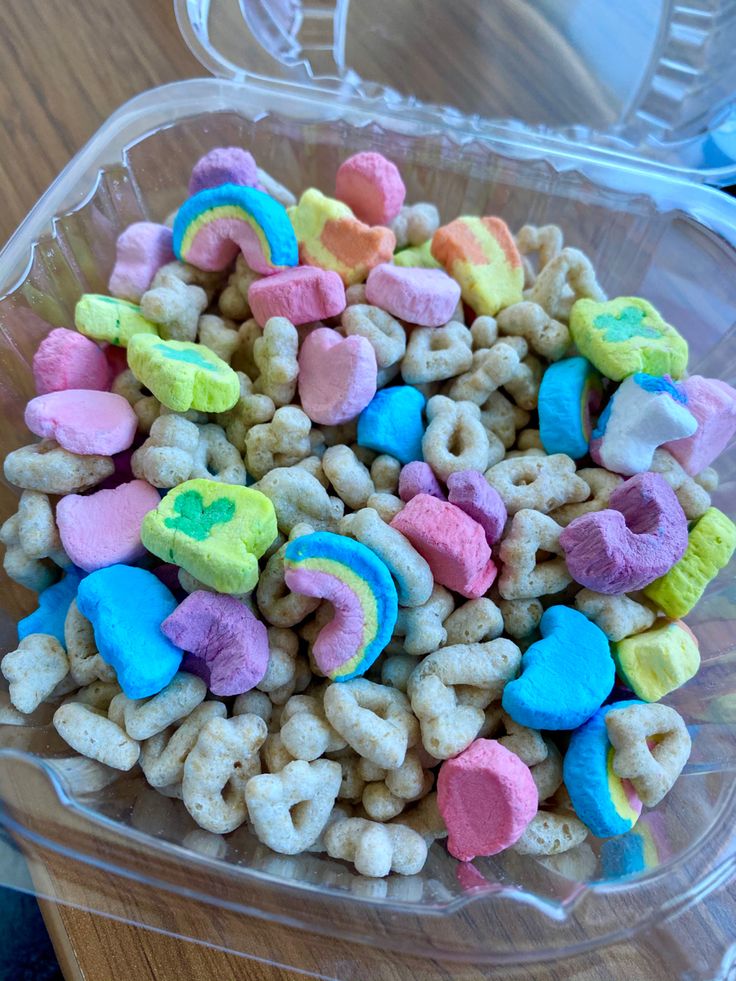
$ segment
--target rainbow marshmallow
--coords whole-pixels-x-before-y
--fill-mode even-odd
[[[262,275],[269,275],[298,264],[298,249],[295,235],[286,211],[278,201],[256,188],[232,184],[226,184],[203,190],[189,198],[178,211],[173,228],[173,246],[176,257],[204,270],[216,271],[229,266],[240,250],[251,268]]]
[[[363,674],[371,665],[390,641],[398,614],[398,599],[395,585],[385,564],[369,549],[357,541],[329,532],[316,532],[296,539],[287,545],[284,561],[285,583],[294,592],[326,599],[334,605],[335,616],[321,631],[314,644],[314,657],[321,671],[334,681],[345,681]]]

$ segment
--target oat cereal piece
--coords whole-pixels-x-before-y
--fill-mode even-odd
[[[320,605],[321,599],[291,592],[285,584],[284,575],[284,559],[287,543],[285,543],[270,557],[260,576],[256,593],[259,610],[265,619],[275,627],[286,628],[295,626],[301,622]],[[308,525],[295,525],[290,536],[290,541],[297,537],[297,531],[301,534],[309,534],[314,530]]]
[[[411,332],[401,364],[401,373],[405,383],[415,385],[435,381],[443,381],[470,370],[473,360],[473,355],[471,350],[472,336],[468,328],[458,322],[452,321],[440,327],[418,327]]]
[[[417,663],[415,656],[407,653],[401,653],[383,657],[381,661],[381,684],[395,688],[406,694],[409,678]]]
[[[425,749],[438,759],[446,759],[462,751],[474,740],[485,721],[484,708],[500,697],[507,682],[517,673],[521,660],[521,653],[516,645],[504,638],[485,643],[453,645],[431,654],[419,663],[409,680],[407,692],[414,713],[420,721],[422,742]]]
[[[166,267],[162,267],[157,273],[151,288],[143,294],[140,304],[141,314],[150,322],[157,325],[160,336],[166,340],[173,340],[193,342],[196,337],[199,318],[208,305],[208,299],[206,291],[197,285],[188,285]]]
[[[275,412],[274,402],[267,396],[254,392],[252,383],[249,377],[242,372],[238,372],[240,387],[240,395],[238,401],[233,408],[224,413],[217,414],[215,418],[220,426],[224,427],[228,440],[242,456],[246,450],[246,436],[249,430],[257,425],[270,422]]]
[[[251,284],[261,277],[247,265],[245,258],[242,253],[237,256],[234,270],[228,277],[227,284],[218,298],[218,307],[221,314],[225,317],[241,323],[251,317],[251,310],[248,301],[248,291]]]
[[[368,340],[374,350],[378,369],[385,369],[402,361],[406,348],[406,334],[401,324],[387,312],[378,307],[369,305],[363,301],[350,303],[343,313],[341,320],[345,336],[361,336]],[[350,291],[359,287],[350,287]]]
[[[693,478],[696,484],[703,488],[708,494],[712,494],[718,489],[719,483],[719,473],[712,467],[708,467]],[[656,459],[656,451],[655,453],[655,461]]]
[[[500,546],[499,555],[503,564],[503,569],[498,584],[500,595],[505,600],[518,600],[531,599],[558,592],[572,581],[562,554],[559,538],[562,528],[549,516],[534,510],[522,509],[515,514],[509,531]],[[538,551],[549,553],[559,557],[537,562]]]
[[[396,237],[396,248],[400,250],[409,246],[416,247],[430,240],[439,227],[440,221],[439,212],[433,203],[421,202],[413,205],[404,205],[390,225]]]
[[[188,717],[204,699],[207,692],[207,685],[200,677],[179,670],[174,676],[170,683],[157,694],[150,698],[140,699],[130,699],[123,695],[120,701],[123,707],[123,715],[125,730],[131,738],[142,741],[161,732],[179,720]]]
[[[152,424],[149,438],[132,454],[131,467],[134,475],[159,488],[172,488],[191,478],[196,465],[201,431],[195,424],[177,414],[159,416]],[[206,445],[204,451],[206,457]]]
[[[189,753],[184,764],[182,787],[182,799],[189,813],[199,826],[215,834],[225,834],[240,826],[248,818],[244,794],[248,780],[261,770],[258,752],[267,735],[266,725],[261,718],[253,715],[242,715],[229,719],[213,717],[200,730],[195,744]]]
[[[447,643],[447,633],[444,622],[454,610],[454,601],[451,593],[441,585],[434,583],[430,597],[423,604],[410,608],[400,608],[393,635],[405,638],[403,648],[407,654],[416,657],[436,651]],[[416,666],[415,660],[412,666]]]
[[[498,339],[498,332],[496,318],[487,315],[483,315],[475,318],[470,328],[473,352],[492,347]]]
[[[56,580],[60,568],[67,568],[71,563],[63,548],[48,495],[33,491],[26,490],[21,493],[17,512],[8,518],[0,528],[0,540],[6,547],[3,565],[9,578],[39,593]]]
[[[519,407],[526,411],[531,411],[537,408],[539,391],[544,370],[544,365],[535,355],[529,355],[522,360],[512,379],[505,384],[505,390],[514,400]]]
[[[105,716],[101,711],[79,702],[63,704],[54,712],[53,723],[54,727],[63,740],[81,755],[95,760],[113,768],[125,771],[130,770],[138,760],[140,748],[139,744],[128,736],[123,729]]]
[[[494,602],[489,597],[481,597],[477,599],[468,600],[451,613],[444,622],[444,627],[447,635],[445,643],[449,646],[454,645],[473,644],[494,640],[500,636],[504,628],[501,612]]]
[[[579,298],[586,298],[601,302],[606,301],[606,296],[597,281],[595,271],[589,259],[577,249],[565,247],[556,257],[544,266],[528,293],[527,299],[539,305],[554,319],[567,321],[573,305]]]
[[[502,599],[499,604],[503,620],[505,632],[515,639],[526,638],[533,634],[537,629],[543,612],[542,602],[535,598],[528,599]]]
[[[577,471],[577,477],[583,479],[589,487],[590,493],[582,502],[565,504],[553,510],[550,515],[561,525],[565,527],[578,517],[583,514],[599,511],[607,508],[611,493],[623,482],[623,478],[602,468],[583,468]]]
[[[399,531],[384,522],[372,508],[366,508],[343,517],[339,524],[339,533],[353,538],[375,553],[387,567],[396,583],[399,603],[403,607],[420,607],[429,600],[434,584],[432,573],[428,564]]]
[[[544,457],[526,456],[499,462],[486,471],[485,476],[491,486],[495,488],[502,498],[509,514],[514,515],[521,509],[531,509],[546,514],[563,505],[584,501],[590,494],[590,486],[576,474],[574,461],[563,453]]]
[[[71,702],[80,702],[103,712],[107,712],[113,699],[122,692],[120,686],[115,682],[106,682],[96,681],[77,690],[65,698],[63,704]]]
[[[330,497],[318,480],[305,470],[283,466],[269,472],[253,487],[270,498],[275,508],[279,530],[284,534],[289,535],[296,524],[303,523],[311,525],[316,530],[332,530],[343,515],[344,505],[338,498]]]
[[[665,449],[660,447],[654,450],[652,462],[649,469],[653,472],[661,474],[674,490],[678,500],[688,520],[695,520],[703,515],[711,505],[711,500],[709,492],[685,471],[675,457]]]
[[[563,235],[561,229],[556,225],[551,224],[542,226],[524,225],[515,236],[517,247],[522,257],[525,271],[525,285],[532,285],[538,272],[559,255],[563,246]],[[528,256],[534,253],[538,254],[537,272],[536,273]]]
[[[330,857],[344,859],[352,863],[361,875],[379,878],[388,875],[391,871],[404,875],[413,875],[421,871],[427,856],[427,845],[419,834],[400,824],[386,825],[359,818],[352,818],[332,825],[325,834],[325,843]]]
[[[336,761],[318,760],[311,762],[298,760],[289,763],[277,773],[255,775],[249,780],[245,788],[245,799],[253,829],[259,840],[281,854],[298,854],[313,845],[328,822],[341,783],[341,767]]]
[[[324,707],[328,721],[360,755],[383,767],[396,768],[403,763],[407,749],[415,744],[419,734],[417,721],[412,713],[407,697],[396,689],[378,685],[361,677],[350,681],[330,684],[325,692]]]
[[[215,315],[207,314],[199,317],[197,329],[197,341],[211,350],[229,365],[233,355],[239,344],[238,328],[234,322]]]
[[[470,401],[482,406],[492,393],[512,380],[518,372],[523,358],[527,356],[527,344],[522,338],[509,338],[497,342],[489,348],[483,348],[473,353],[471,368],[459,376],[449,385],[447,394],[454,400]]]
[[[268,627],[269,653],[269,663],[265,674],[256,687],[261,691],[266,692],[274,704],[284,704],[295,690],[295,684],[297,657],[299,644],[297,636],[293,630],[276,627]],[[282,694],[286,692],[283,698],[274,699],[274,693]]]
[[[257,479],[264,477],[267,473],[275,468],[288,468],[310,455],[312,450],[310,439],[312,424],[308,416],[298,406],[287,405],[277,409],[271,421],[251,427],[245,436],[247,470]]]
[[[219,271],[214,272],[200,269],[183,261],[176,260],[163,266],[157,271],[151,284],[151,288],[157,288],[167,283],[172,275],[187,285],[195,285],[200,287],[206,292],[209,300],[222,287],[224,280],[224,274]]]
[[[655,612],[647,606],[640,603],[625,594],[613,595],[606,595],[584,588],[577,593],[574,600],[575,607],[598,626],[606,635],[611,642],[616,642],[645,630],[653,624],[656,618]]]
[[[262,336],[262,329],[254,318],[250,318],[242,323],[238,330],[238,336],[239,342],[231,361],[231,367],[237,371],[242,371],[252,380],[257,378],[259,372],[254,357],[254,347],[256,340]]]
[[[555,795],[562,785],[563,776],[562,767],[562,755],[553,742],[546,740],[547,756],[540,762],[530,768],[537,790],[540,803]]]
[[[138,429],[148,434],[154,421],[159,417],[162,407],[158,399],[149,392],[138,380],[130,369],[125,369],[113,380],[111,391],[125,398],[133,408],[138,419]]]
[[[551,317],[540,305],[528,301],[524,301],[506,308],[498,313],[496,320],[498,328],[502,335],[521,337],[526,341],[532,351],[553,362],[562,358],[571,345],[568,326]]]
[[[295,396],[299,367],[297,359],[298,347],[298,334],[293,324],[284,317],[271,317],[263,328],[262,335],[255,340],[253,347],[253,356],[260,373],[254,385],[254,391],[269,396],[277,407],[289,405]]]
[[[390,524],[394,517],[402,510],[404,505],[400,498],[395,495],[383,493],[372,494],[368,499],[367,507],[371,508],[377,512],[383,522]]]
[[[398,818],[394,819],[391,823],[409,828],[419,834],[429,847],[434,841],[447,837],[447,829],[437,806],[437,796],[436,791],[432,791],[422,798],[410,809],[403,812]]]
[[[218,701],[206,701],[196,706],[191,713],[163,731],[146,739],[141,745],[140,764],[148,782],[154,789],[181,784],[183,778],[185,761],[195,744],[202,728],[213,718],[225,719],[227,711],[225,705]]]
[[[502,392],[498,391],[492,393],[481,407],[481,420],[487,431],[497,437],[505,449],[509,449],[517,439],[517,431],[524,428],[529,423],[530,415],[509,401]]]
[[[212,423],[199,427],[197,447],[195,451],[193,465],[189,478],[198,478],[225,483],[244,486],[246,482],[246,470],[238,450],[229,442],[223,428]]]
[[[608,711],[605,717],[607,735],[614,749],[612,764],[613,770],[619,777],[630,781],[644,806],[655,807],[672,788],[689,757],[691,746],[691,738],[683,719],[673,708],[660,704],[635,703]]]
[[[566,852],[582,843],[588,837],[588,828],[570,812],[560,811],[544,811],[540,810],[527,826],[519,840],[510,849],[520,855],[554,855]]]
[[[444,396],[435,396],[427,402],[426,412],[429,423],[422,440],[422,448],[424,459],[440,479],[445,480],[453,473],[465,470],[477,470],[483,472],[493,461],[497,462],[503,457],[503,448],[497,438],[492,447],[488,432],[481,423],[479,406],[470,401],[455,401]]]
[[[47,494],[60,494],[78,493],[94,486],[113,474],[114,463],[111,457],[102,455],[79,455],[61,448],[54,440],[44,439],[37,443],[22,447],[7,454],[4,463],[4,473],[7,480],[18,487]]]
[[[20,641],[17,649],[6,654],[0,662],[0,670],[9,684],[10,700],[16,709],[25,714],[30,714],[53,694],[58,685],[66,678],[69,672],[69,664],[66,653],[57,639],[49,634],[37,633],[28,635]]]
[[[370,468],[376,493],[396,494],[398,490],[400,473],[402,468],[401,462],[388,454],[381,454],[376,456]]]
[[[351,448],[343,444],[328,447],[322,458],[322,466],[325,474],[337,494],[349,508],[357,510],[365,507],[369,497],[376,491],[368,469],[357,457]]]
[[[233,716],[249,714],[253,714],[258,716],[263,719],[267,726],[270,724],[273,714],[274,707],[266,693],[254,689],[237,696],[233,704],[232,711]]]
[[[547,744],[539,731],[522,725],[514,721],[506,712],[502,710],[501,719],[506,735],[500,737],[499,742],[516,755],[529,767],[542,763],[548,755],[548,749]]]
[[[64,640],[72,679],[80,686],[90,685],[96,681],[111,682],[117,681],[114,668],[103,660],[98,651],[92,624],[79,610],[75,598],[70,604],[65,620],[64,629]]]
[[[294,695],[284,704],[281,716],[281,741],[284,748],[293,758],[309,761],[315,760],[327,753],[339,751],[346,748],[347,744],[344,738],[339,735],[327,721],[322,703],[319,699],[306,695]]]

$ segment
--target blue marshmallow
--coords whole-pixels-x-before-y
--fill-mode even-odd
[[[160,630],[161,623],[176,609],[177,603],[172,593],[155,575],[143,569],[124,565],[115,565],[91,573],[78,585],[77,602],[81,613],[91,621],[98,649],[103,660],[115,668],[119,684],[128,698],[143,698],[157,694],[169,683],[179,668],[183,652],[169,641]]]
[[[577,460],[587,454],[591,436],[591,408],[597,408],[600,403],[602,392],[600,374],[584,357],[573,357],[551,364],[543,375],[538,398],[538,406],[540,437],[545,450],[548,454],[564,453]]]
[[[612,710],[644,703],[634,700],[627,700],[609,704],[600,709],[580,728],[572,734],[563,762],[563,779],[578,817],[597,837],[610,837],[628,832],[635,824],[641,812],[642,805],[631,786],[616,775],[612,769],[613,748],[608,738],[605,720],[606,714]]]
[[[593,715],[611,691],[615,678],[615,668],[607,638],[603,631],[578,611],[564,606],[555,606],[547,609],[539,622],[542,639],[532,644],[522,657],[520,677],[506,685],[502,699],[503,708],[517,723],[535,729],[562,730],[575,729]]]
[[[357,443],[378,453],[386,453],[396,458],[403,464],[423,459],[421,442],[425,429],[423,417],[425,397],[419,390],[411,386],[397,386],[379,390],[371,401],[361,413],[358,420]]]
[[[20,641],[31,634],[41,633],[53,636],[65,647],[64,628],[65,620],[70,604],[76,597],[79,584],[86,573],[75,567],[71,567],[59,581],[39,593],[37,609],[18,622],[18,637]]]

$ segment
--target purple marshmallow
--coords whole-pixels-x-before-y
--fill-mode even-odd
[[[446,500],[443,490],[429,464],[419,461],[414,461],[405,465],[400,472],[398,493],[401,500],[406,503],[419,494],[427,494],[440,500]]]
[[[193,195],[203,190],[220,186],[224,184],[232,184],[253,187],[259,186],[257,166],[252,154],[238,147],[215,148],[198,160],[192,171],[189,183],[189,194]]]
[[[448,499],[483,527],[488,545],[493,545],[501,537],[507,518],[507,512],[504,502],[496,490],[489,485],[482,473],[474,470],[466,470],[453,473],[447,478]]]

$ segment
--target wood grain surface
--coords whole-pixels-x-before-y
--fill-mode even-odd
[[[5,240],[66,163],[121,102],[153,86],[203,73],[179,35],[170,0],[1,0],[0,15],[0,243]],[[90,913],[84,909],[40,901],[66,981],[293,981],[305,975]],[[513,981],[610,981],[614,978],[632,981],[660,980],[655,955],[623,944],[605,962],[595,954],[561,970],[541,967],[513,973]],[[360,951],[343,942],[334,942],[329,965],[366,958],[365,981],[410,981],[510,979],[511,973],[468,967],[460,972],[418,961],[398,963],[377,951]],[[458,101],[479,107],[490,84],[507,86],[509,113],[526,96],[517,33],[497,38],[508,71],[479,77],[455,58],[453,64],[459,88]],[[258,921],[242,921],[240,942],[245,949],[252,934],[254,948],[276,951],[271,960],[301,964],[321,976],[338,977],[333,968],[322,976],[317,946],[307,955],[308,941],[296,931],[266,927]],[[95,876],[100,877],[99,895],[104,895],[103,872],[93,870],[81,884],[59,855],[31,861],[38,892],[84,906],[86,889],[94,891]],[[355,52],[357,65],[366,77],[388,76],[400,89],[414,86],[430,98],[441,91],[441,62],[429,57],[424,77],[406,80],[401,47],[386,47],[373,64],[361,51]],[[367,31],[376,17],[406,18],[420,0],[354,0],[354,11]],[[179,907],[171,894],[150,897],[145,898],[166,908],[173,931],[187,936],[194,921],[218,915],[201,909]],[[606,118],[606,99],[582,67],[567,58],[565,70],[577,74],[592,118]],[[420,19],[423,43],[430,45],[435,37],[455,37],[458,30],[457,4],[446,4],[445,24]],[[116,886],[124,893],[128,919],[143,915],[135,888],[121,880]],[[471,29],[491,0],[474,0],[465,24]],[[556,103],[554,107],[564,114],[569,107]],[[363,981],[359,968],[349,973]]]

